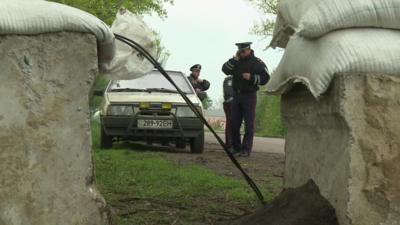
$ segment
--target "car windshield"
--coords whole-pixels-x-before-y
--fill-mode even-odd
[[[110,92],[157,92],[174,93],[178,93],[174,87],[167,80],[159,71],[153,71],[148,74],[139,78],[134,79],[130,80],[116,80],[112,82],[108,90]],[[190,85],[184,74],[180,72],[167,72],[175,82],[179,86],[182,91],[188,94],[193,94],[193,90]]]

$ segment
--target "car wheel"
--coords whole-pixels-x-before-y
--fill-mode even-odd
[[[100,148],[103,149],[108,149],[112,148],[112,141],[113,137],[112,136],[108,136],[105,132],[105,130],[102,125],[101,127]]]
[[[200,154],[204,152],[204,131],[197,137],[192,139],[191,142],[191,153],[198,154]]]

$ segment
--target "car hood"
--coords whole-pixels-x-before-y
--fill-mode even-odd
[[[179,94],[173,93],[164,93],[154,92],[150,93],[146,92],[119,92],[117,93],[107,93],[106,96],[107,97],[109,102],[112,103],[120,103],[143,102],[154,102],[171,103],[186,104],[186,103],[183,98]],[[195,104],[199,104],[200,106],[201,102],[200,99],[194,94],[188,94],[187,97]]]

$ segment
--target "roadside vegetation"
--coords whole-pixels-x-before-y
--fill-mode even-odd
[[[101,75],[96,78],[93,88],[92,86],[92,90],[95,91],[105,91],[109,82],[109,81],[106,76],[102,75]],[[99,110],[100,107],[103,100],[103,97],[101,96],[91,95],[90,98],[90,108],[92,112],[92,113],[97,110]]]
[[[274,96],[268,96],[261,92],[261,94],[259,94],[256,115],[257,113],[256,125],[257,123],[256,132],[258,136],[283,137],[285,136],[287,131],[282,122],[282,119],[280,113],[280,97]],[[279,0],[247,0],[252,3],[257,10],[264,15],[260,22],[255,23],[251,31],[254,34],[262,37],[269,38],[271,37],[275,24],[275,16],[277,13],[278,8]]]
[[[267,95],[260,91],[258,98],[258,102],[256,110],[256,132],[257,136],[268,137],[283,137],[286,135],[287,131],[282,121],[280,110],[280,96],[275,96]]]
[[[164,8],[165,4],[173,4],[173,0],[134,0],[136,1],[128,0],[51,0],[51,1],[60,3],[72,6],[80,9],[90,13],[96,16],[108,24],[112,23],[118,10],[122,7],[126,8],[132,12],[138,15],[142,15],[155,13],[161,18],[167,18],[167,12]]]

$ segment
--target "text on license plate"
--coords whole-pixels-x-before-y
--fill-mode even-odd
[[[148,128],[165,129],[169,129],[173,128],[173,121],[171,120],[138,120],[138,128]]]

